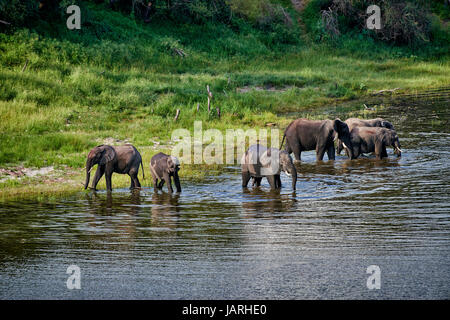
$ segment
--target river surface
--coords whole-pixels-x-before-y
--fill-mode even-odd
[[[133,193],[125,189],[116,189],[109,195],[103,191],[79,194],[55,200],[8,202],[0,203],[0,299],[450,299],[450,293],[450,141],[448,95],[443,99],[409,97],[387,105],[371,117],[380,116],[390,120],[397,129],[403,149],[402,157],[398,159],[388,150],[389,159],[377,161],[372,157],[349,161],[342,155],[335,160],[316,164],[314,151],[302,153],[302,163],[298,165],[297,192],[292,192],[288,177],[282,174],[283,190],[270,191],[267,181],[259,188],[242,190],[239,166],[226,167],[222,175],[209,177],[200,183],[182,183],[182,194],[171,196],[166,193],[155,194],[150,187]],[[79,266],[81,289],[68,290],[66,283],[69,276],[66,272],[70,265]],[[380,289],[369,289],[367,268],[372,265],[379,266]]]

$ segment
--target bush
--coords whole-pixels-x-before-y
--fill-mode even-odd
[[[335,38],[342,33],[352,32],[356,31],[386,42],[401,45],[417,46],[432,40],[432,20],[429,6],[427,2],[420,0],[405,0],[401,1],[381,0],[312,0],[308,4],[303,13],[303,17],[307,26],[313,33],[316,39]],[[366,20],[368,16],[366,12],[368,6],[374,4],[378,5],[381,9],[381,16],[382,28],[379,30],[370,31],[366,29]]]

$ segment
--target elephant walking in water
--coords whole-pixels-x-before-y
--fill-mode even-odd
[[[351,132],[351,138],[353,150],[352,151],[353,157],[356,158],[363,153],[375,153],[377,159],[381,159],[387,157],[386,147],[391,145],[394,149],[394,153],[400,158],[402,152],[398,136],[395,130],[377,127],[356,127]]]
[[[90,178],[90,172],[95,164],[99,164],[98,165],[92,184],[92,189],[96,190],[96,187],[103,174],[105,174],[106,184],[107,191],[112,191],[111,178],[113,173],[128,174],[131,179],[131,184],[130,189],[139,188],[141,187],[138,177],[139,165],[141,165],[143,172],[143,180],[144,178],[144,173],[141,155],[134,146],[130,145],[117,146],[99,145],[91,150],[88,155],[86,163],[86,179],[84,187],[87,190]]]
[[[242,186],[247,187],[249,181],[253,177],[254,181],[253,185],[260,186],[262,178],[266,177],[272,189],[276,189],[281,188],[281,183],[280,174],[282,170],[288,175],[292,177],[292,189],[296,190],[297,172],[290,155],[285,151],[281,151],[275,148],[267,148],[258,144],[249,147],[242,157],[241,161],[242,177]]]
[[[350,138],[350,132],[347,124],[339,119],[331,120],[319,120],[297,119],[290,123],[285,130],[280,148],[281,149],[285,138],[286,140],[286,145],[285,149],[289,154],[293,152],[297,161],[301,161],[301,152],[303,151],[316,150],[316,157],[317,161],[322,161],[326,151],[329,160],[335,160],[335,155],[334,140],[336,136],[344,142],[344,148],[352,149]]]
[[[177,158],[160,152],[151,158],[150,167],[153,179],[154,189],[161,189],[166,181],[169,193],[173,192],[171,181],[172,176],[173,177],[177,192],[181,192],[181,188],[180,181],[178,174],[180,164]],[[158,179],[160,181],[158,184]]]
[[[394,126],[388,121],[381,118],[370,119],[364,120],[366,119],[350,118],[344,122],[348,125],[350,133],[355,127],[380,127],[395,130]],[[344,148],[342,142],[339,138],[337,141],[337,146],[336,153],[339,155]]]

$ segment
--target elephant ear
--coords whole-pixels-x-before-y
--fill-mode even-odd
[[[259,160],[262,166],[264,167],[270,165],[271,161],[272,153],[271,149],[269,148],[260,156]]]
[[[392,124],[389,122],[384,120],[382,121],[381,122],[381,127],[382,127],[386,128],[391,129],[393,130],[394,128]]]
[[[109,162],[115,159],[116,155],[114,148],[110,146],[103,146],[102,155],[99,162],[100,165],[104,165]]]
[[[337,137],[341,137],[345,135],[347,133],[345,132],[350,130],[349,129],[346,123],[342,121],[338,118],[336,118],[333,122],[333,128],[337,134]],[[346,128],[347,130],[345,130]]]

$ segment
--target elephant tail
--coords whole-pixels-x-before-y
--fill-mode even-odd
[[[142,159],[141,158],[141,162],[140,163],[142,168],[143,180],[145,179],[144,170]]]
[[[295,121],[292,121],[286,128],[284,131],[284,132],[281,144],[279,150],[282,150],[282,147],[286,136],[286,132]]]
[[[282,150],[282,148],[286,135],[286,133],[284,133],[281,144],[279,150]]]

